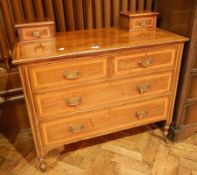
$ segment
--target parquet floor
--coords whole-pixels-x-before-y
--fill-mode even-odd
[[[59,148],[50,152],[47,158],[48,166],[48,171],[45,173],[40,173],[37,169],[37,161],[30,130],[28,130],[18,133],[16,137],[11,137],[7,138],[0,134],[0,175],[78,175],[197,175],[197,134],[179,143],[165,143],[161,140],[162,132],[157,128],[140,127],[140,128],[133,129],[81,142],[65,146],[65,149]]]

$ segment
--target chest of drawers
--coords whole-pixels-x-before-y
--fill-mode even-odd
[[[30,42],[16,43],[14,51],[13,63],[19,65],[19,69],[22,82],[36,149],[40,162],[40,168],[44,169],[46,165],[44,158],[48,151],[58,146],[126,129],[160,121],[165,121],[164,136],[168,134],[168,129],[172,119],[172,115],[183,48],[183,44],[187,39],[183,37],[158,29],[143,30],[130,32],[124,30],[113,28],[108,29],[99,29],[64,33],[60,33],[54,38]]]

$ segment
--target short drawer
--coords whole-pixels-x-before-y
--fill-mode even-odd
[[[34,65],[29,67],[29,73],[32,83],[33,90],[34,89],[53,88],[65,85],[69,86],[70,85],[74,85],[85,82],[107,78],[108,75],[107,70],[107,57],[85,57],[87,58],[69,59],[62,61],[52,62],[39,65]]]
[[[35,96],[35,102],[37,110],[38,118],[53,117],[53,115],[72,114],[78,112],[83,112],[94,109],[99,108],[103,108],[107,106],[112,105],[115,103],[139,99],[144,99],[144,97],[155,96],[155,95],[159,96],[166,92],[170,92],[171,85],[172,79],[172,75],[171,71],[166,73],[146,76],[113,81],[109,83],[102,83],[81,87],[64,90],[41,94]]]
[[[107,110],[103,110],[99,111],[86,113],[79,115],[72,116],[69,120],[65,118],[42,123],[40,124],[41,132],[45,146],[56,145],[63,143],[69,143],[93,137],[100,135],[118,131],[124,129],[126,129],[140,125],[165,120],[167,117],[168,102],[168,98],[156,99],[140,103],[134,104],[130,104],[121,106]]]
[[[55,25],[53,21],[44,21],[46,22],[42,22],[28,23],[15,25],[15,28],[16,26],[18,33],[20,42],[21,41],[28,41],[40,39],[52,38],[55,37]]]
[[[168,47],[164,47],[146,50],[138,51],[123,52],[114,56],[113,65],[113,75],[114,77],[119,76],[129,76],[136,75],[153,72],[154,71],[160,71],[168,69],[173,69],[175,64],[176,52],[176,46],[170,46]]]

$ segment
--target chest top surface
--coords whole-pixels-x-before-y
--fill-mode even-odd
[[[152,29],[136,31],[128,32],[130,31],[114,28],[109,28],[105,29],[97,29],[77,31],[57,33],[56,37],[51,39],[47,39],[34,41],[30,42],[20,42],[16,43],[14,48],[13,55],[13,64],[20,64],[36,62],[46,60],[51,61],[49,60],[61,59],[61,57],[79,56],[82,55],[96,53],[106,53],[109,51],[115,51],[121,49],[138,48],[170,43],[183,42],[187,41],[188,39],[184,37],[156,28],[157,29]]]

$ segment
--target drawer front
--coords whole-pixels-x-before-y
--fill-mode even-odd
[[[109,116],[105,116],[105,115],[97,117],[92,117],[92,124],[96,130],[97,131],[109,131],[113,129],[118,131],[118,128],[123,128],[126,126],[136,126],[141,125],[147,123],[155,122],[159,120],[165,120],[167,117],[168,109],[168,105],[169,101],[167,97],[165,98],[161,98],[150,100],[144,102],[128,104],[126,105],[122,105],[118,107],[110,109]]]
[[[133,26],[129,27],[135,29],[146,28],[151,28],[155,27],[156,23],[156,18],[154,17],[146,17],[142,18],[143,17],[139,18],[134,18],[131,24]]]
[[[64,90],[58,91],[51,93],[40,94],[35,96],[35,101],[37,109],[38,115],[41,119],[42,118],[59,114],[62,115],[63,113],[68,114],[79,112],[83,112],[94,109],[98,108],[102,108],[107,106],[112,105],[117,102],[134,100],[139,99],[153,95],[162,95],[162,93],[171,91],[170,90],[172,78],[172,73],[162,73],[164,74],[151,75],[144,77],[133,78],[121,80],[113,81],[110,83],[101,83],[96,85],[88,86],[81,88],[74,88],[71,90]]]
[[[50,38],[55,36],[55,30],[54,25],[48,25],[39,27],[38,26],[34,27],[28,27],[20,28],[18,29],[19,37],[20,41],[26,41],[30,40],[43,39]]]
[[[167,69],[174,68],[176,53],[176,49],[173,45],[172,47],[158,48],[147,50],[136,52],[127,52],[120,54],[115,55],[113,62],[113,75],[116,76],[129,76],[142,74],[146,73],[150,73],[154,71],[166,70]]]
[[[164,98],[147,101],[142,103],[124,105],[119,107],[108,110],[104,110],[100,111],[87,113],[79,115],[72,116],[72,118],[68,119],[65,118],[42,123],[40,124],[41,132],[45,146],[58,144],[63,143],[69,143],[85,139],[103,134],[109,133],[132,127],[158,121],[167,119],[168,97]]]
[[[39,65],[37,65],[29,67],[29,71],[30,77],[32,81],[32,85],[33,89],[51,88],[58,87],[63,85],[67,85],[67,86],[89,81],[93,80],[97,80],[105,78],[107,78],[108,75],[107,70],[107,57],[94,57],[92,58],[88,58],[70,59],[62,61],[58,61],[56,62]]]

